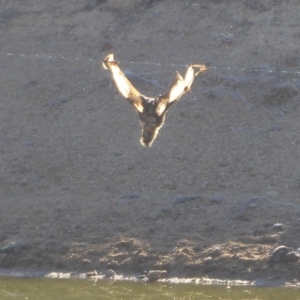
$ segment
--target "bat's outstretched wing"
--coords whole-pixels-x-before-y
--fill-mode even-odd
[[[108,54],[103,61],[103,66],[105,69],[109,69],[112,75],[117,88],[121,94],[123,96],[133,105],[138,112],[142,113],[143,111],[142,99],[141,95],[126,77],[119,67],[117,62],[114,59],[114,55],[112,54]]]
[[[195,64],[188,66],[184,79],[177,71],[175,79],[171,87],[168,92],[164,95],[163,96],[159,96],[159,103],[156,110],[158,114],[158,115],[162,115],[168,108],[178,100],[185,94],[190,91],[192,83],[193,83],[194,79],[197,75],[206,71],[207,69],[205,65],[203,64]]]

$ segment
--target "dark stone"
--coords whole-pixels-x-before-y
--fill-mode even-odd
[[[163,278],[167,276],[167,271],[165,270],[151,270],[149,271],[148,271],[147,275],[146,275],[149,281],[155,281],[161,278]]]
[[[299,254],[290,250],[290,249],[285,246],[280,246],[276,248],[271,255],[269,261],[275,263],[294,262],[299,260]]]
[[[15,241],[17,242],[12,242],[3,246],[1,251],[7,254],[16,254],[20,252],[26,248],[26,245],[22,242],[21,242]]]
[[[114,277],[116,274],[116,272],[111,269],[109,269],[105,272],[105,276],[109,278]]]
[[[173,205],[181,204],[189,201],[198,199],[202,200],[204,198],[200,195],[191,195],[189,196],[179,196],[175,197],[173,201]]]
[[[139,194],[135,193],[131,194],[125,195],[120,196],[120,199],[130,200],[131,199],[135,199],[139,198]]]
[[[221,249],[218,247],[216,247],[216,249],[215,247],[211,253],[211,257],[215,257],[213,258],[218,257],[221,255]]]
[[[273,225],[273,229],[277,231],[283,231],[283,224],[281,223],[277,223]]]
[[[215,195],[210,197],[209,196],[209,201],[214,204],[220,203],[220,202],[224,200],[225,199],[221,196]]]

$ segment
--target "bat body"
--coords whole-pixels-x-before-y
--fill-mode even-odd
[[[155,98],[151,98],[141,94],[139,92],[126,77],[119,67],[118,63],[114,59],[114,54],[108,54],[103,61],[103,67],[111,72],[113,79],[120,94],[129,101],[129,102],[135,109],[139,115],[140,122],[142,126],[142,131],[141,144],[147,147],[151,146],[164,122],[166,113],[169,108],[186,93],[189,92],[194,79],[197,75],[207,70],[206,66],[202,64],[189,65],[184,78],[177,72],[173,83],[168,92],[164,95],[159,95]]]

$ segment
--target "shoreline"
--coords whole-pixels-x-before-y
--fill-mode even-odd
[[[0,269],[0,278],[34,278],[57,279],[73,279],[92,280],[96,281],[100,280],[121,281],[128,281],[144,283],[151,283],[155,282],[173,284],[183,284],[206,285],[218,285],[222,286],[226,285],[229,289],[230,286],[240,286],[263,287],[280,287],[300,288],[300,281],[296,280],[291,281],[279,280],[272,281],[264,279],[251,280],[229,279],[225,279],[211,278],[207,276],[203,277],[184,278],[178,277],[163,278],[155,280],[149,280],[146,275],[126,275],[118,274],[111,276],[105,275],[105,272],[96,273],[92,272],[64,272],[29,270],[10,270]]]

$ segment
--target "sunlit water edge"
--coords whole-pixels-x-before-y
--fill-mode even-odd
[[[102,275],[92,276],[88,273],[73,273],[47,272],[31,270],[24,271],[0,269],[0,299],[30,299],[37,300],[58,299],[63,300],[68,299],[83,299],[87,300],[96,299],[192,299],[224,299],[228,300],[275,299],[281,300],[285,299],[294,300],[300,300],[300,290],[297,284],[278,282],[271,282],[260,280],[253,281],[231,280],[227,280],[208,278],[168,278],[160,280],[157,282],[148,282],[144,279],[140,279],[136,276],[124,276],[118,275],[109,279]]]
[[[298,280],[289,281],[281,280],[267,280],[263,278],[250,281],[249,280],[233,279],[224,279],[212,278],[205,276],[206,277],[182,278],[180,277],[164,278],[157,281],[162,283],[179,284],[214,285],[239,286],[248,286],[271,287],[277,287],[279,286],[300,288],[300,281]],[[0,278],[6,277],[11,278],[41,278],[64,279],[83,279],[104,280],[108,279],[105,275],[101,273],[94,275],[93,272],[89,273],[69,272],[62,272],[34,270],[17,270],[1,269],[0,267]],[[139,282],[143,283],[147,282],[147,278],[136,275],[115,275],[109,279],[115,281],[126,281]]]

